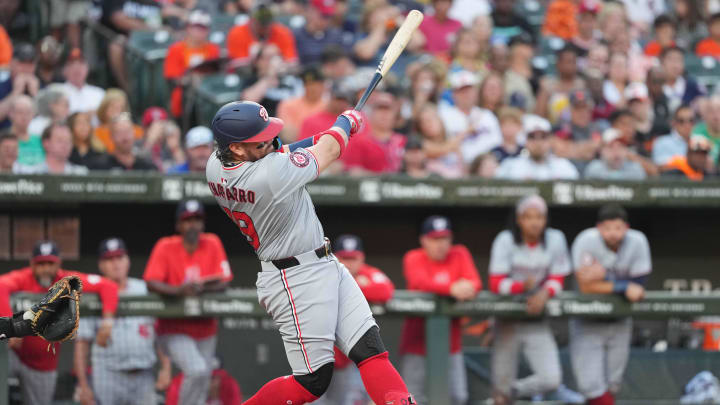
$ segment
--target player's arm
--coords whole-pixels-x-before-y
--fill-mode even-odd
[[[87,370],[88,370],[88,358],[91,341],[83,338],[80,338],[75,341],[73,360],[74,368],[78,382],[77,387],[81,403],[91,403],[94,397],[89,381]]]
[[[342,156],[346,148],[350,138],[362,129],[363,118],[360,113],[354,110],[348,110],[340,114],[331,128],[313,136],[291,144],[283,146],[283,152],[293,152],[299,148],[303,148],[311,152],[317,160],[318,170],[320,172],[324,171],[330,164]]]

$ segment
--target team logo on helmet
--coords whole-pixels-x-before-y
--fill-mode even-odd
[[[309,156],[305,153],[300,151],[297,151],[290,154],[290,161],[296,166],[301,168],[305,167],[309,164],[310,160]]]
[[[263,108],[262,105],[259,111],[260,118],[261,117],[264,121],[268,121],[269,120],[269,116],[267,111],[264,106]]]

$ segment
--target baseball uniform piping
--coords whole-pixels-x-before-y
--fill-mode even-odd
[[[287,280],[286,275],[285,269],[281,269],[281,276],[283,283],[285,289],[289,299],[291,305],[291,309],[295,326],[298,336],[298,340],[300,344],[302,353],[307,367],[310,373],[313,373],[312,367],[311,367],[302,336],[296,309],[291,291]]]

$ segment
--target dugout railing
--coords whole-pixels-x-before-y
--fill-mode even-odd
[[[427,390],[429,405],[444,405],[450,403],[448,381],[449,329],[451,317],[460,316],[487,317],[491,316],[514,317],[527,317],[525,300],[517,298],[502,297],[486,292],[481,292],[474,301],[456,302],[429,294],[400,290],[395,293],[394,298],[385,305],[371,305],[374,314],[379,317],[421,316],[426,318],[427,354]],[[701,316],[720,315],[720,293],[701,295],[686,293],[649,292],[642,302],[630,303],[618,296],[594,296],[565,292],[547,302],[544,316],[552,318],[577,316],[591,318],[623,317],[628,316],[645,319],[690,318]],[[212,294],[182,299],[164,300],[155,295],[139,297],[121,297],[117,316],[140,315],[162,317],[193,317],[202,316],[225,317],[239,316],[252,317],[267,317],[263,308],[259,305],[255,291],[233,289],[224,294]],[[81,316],[99,315],[101,305],[95,294],[85,294],[81,304]],[[14,294],[11,299],[14,311],[28,309],[39,296],[30,294]],[[0,381],[7,381],[7,345],[0,345]],[[7,384],[0,384],[0,405],[7,405]]]

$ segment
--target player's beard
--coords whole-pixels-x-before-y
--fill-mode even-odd
[[[198,242],[200,234],[200,230],[195,228],[192,228],[185,231],[182,236],[185,243],[185,244],[190,245],[194,245]]]
[[[37,280],[38,284],[44,288],[49,288],[52,284],[52,278],[48,277],[37,277]]]

